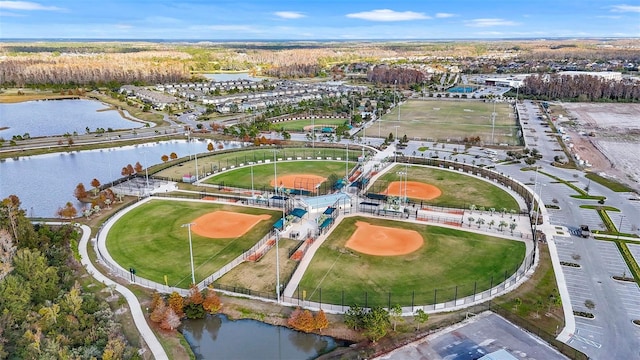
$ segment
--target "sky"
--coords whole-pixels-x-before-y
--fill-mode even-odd
[[[23,38],[64,39],[114,39],[221,40],[348,40],[476,39],[586,37],[640,37],[640,0],[450,0],[446,1],[424,0],[220,0],[67,0],[41,1],[0,1],[0,39]]]

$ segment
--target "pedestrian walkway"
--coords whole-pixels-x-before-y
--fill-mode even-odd
[[[123,295],[128,302],[132,317],[138,331],[152,353],[156,360],[170,359],[148,324],[137,297],[127,288],[113,281],[103,274],[99,272],[91,262],[88,254],[87,247],[91,234],[91,230],[87,225],[82,225],[81,228],[83,232],[79,245],[79,251],[81,259],[81,263],[86,267],[87,272],[100,282],[108,286],[113,286],[117,292]]]

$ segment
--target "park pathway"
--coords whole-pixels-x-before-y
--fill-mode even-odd
[[[107,286],[114,286],[116,291],[123,295],[129,305],[134,322],[138,331],[144,340],[156,360],[170,359],[167,354],[148,324],[137,297],[127,288],[115,282],[97,270],[90,260],[87,249],[88,242],[91,235],[91,230],[87,225],[82,225],[81,228],[83,230],[81,240],[79,244],[79,251],[81,258],[81,262],[88,272],[91,275],[97,280]]]

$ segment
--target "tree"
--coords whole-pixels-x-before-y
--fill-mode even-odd
[[[375,307],[368,311],[364,317],[363,326],[365,330],[364,334],[373,342],[377,342],[378,340],[386,335],[390,325],[389,313],[385,309],[381,307]]]
[[[507,225],[509,224],[505,221],[503,220],[502,219],[498,225],[500,231],[503,231],[505,227],[509,226]]]
[[[64,208],[59,208],[57,212],[57,215],[61,218],[68,219],[72,219],[76,217],[78,212],[74,205],[70,202],[67,202]]]
[[[174,152],[173,151],[170,155],[170,159],[173,160],[177,159],[178,157],[176,153]]]
[[[87,193],[85,187],[83,183],[79,183],[76,187],[74,191],[74,197],[79,200],[81,200],[87,197]]]
[[[202,304],[203,308],[210,314],[214,314],[218,312],[222,306],[222,304],[219,298],[212,287],[208,287],[205,298]]]
[[[183,308],[184,306],[184,300],[180,294],[174,291],[169,296],[168,304],[170,308],[174,311],[174,313],[180,317],[184,316]]]
[[[155,301],[155,307],[152,308],[152,312],[150,316],[150,320],[156,323],[160,323],[164,321],[165,316],[167,308],[167,305],[165,301],[162,297],[158,296],[158,299],[151,303],[153,305]]]
[[[391,308],[389,312],[390,316],[393,321],[393,330],[396,331],[396,329],[397,323],[403,321],[402,314],[402,308],[398,303]]]
[[[478,228],[480,228],[482,224],[483,225],[485,223],[485,219],[481,218],[478,218],[476,221],[477,225],[478,223]]]
[[[428,321],[429,315],[426,313],[425,313],[423,309],[417,309],[414,315],[414,319],[417,323],[418,324],[417,329],[418,331],[420,329],[420,325],[426,323],[424,322]]]
[[[135,173],[141,173],[143,170],[144,169],[141,163],[140,162],[136,162],[134,166],[134,169]]]
[[[94,195],[95,196],[96,196],[99,190],[100,185],[101,185],[100,181],[96,178],[94,178],[91,182],[91,186],[93,187]]]
[[[196,284],[191,284],[187,301],[189,303],[200,305],[204,302],[204,298],[202,294],[199,290]]]
[[[478,208],[477,207],[475,204],[471,204],[469,207],[471,213]]]
[[[522,304],[522,300],[519,297],[514,300],[514,302],[515,310],[517,311],[519,306]]]
[[[472,224],[475,220],[475,218],[470,216],[471,217],[468,217],[469,226],[470,228]]]
[[[169,155],[168,157],[165,153],[165,155],[162,155],[161,159],[165,164],[169,159]]]
[[[364,309],[354,304],[348,309],[344,316],[345,325],[356,330],[363,328],[364,314],[365,314]]]
[[[326,315],[322,309],[320,309],[318,313],[316,315],[314,319],[315,327],[315,329],[318,329],[321,333],[323,329],[327,328],[329,325],[328,319],[327,319]]]
[[[516,229],[517,225],[515,222],[511,222],[509,226],[509,227],[511,231],[512,236],[515,229]]]
[[[180,317],[179,315],[175,313],[174,309],[172,307],[168,307],[165,312],[164,320],[160,323],[160,327],[165,330],[173,330],[177,329],[180,325],[181,324]]]
[[[130,164],[128,164],[127,167],[127,174],[129,175],[133,175],[134,173],[134,169],[132,165]]]
[[[488,224],[489,225],[489,229],[491,229],[492,226],[495,225],[495,220],[492,219]]]
[[[214,150],[214,146],[213,143],[210,142],[209,144],[208,142],[207,149],[210,153],[211,152]]]
[[[56,267],[48,266],[47,260],[39,250],[34,250],[27,248],[23,248],[18,250],[14,258],[14,273],[23,277],[26,281],[25,285],[31,289],[32,297],[34,302],[40,303],[46,300],[56,298],[58,291],[58,282],[59,278]]]

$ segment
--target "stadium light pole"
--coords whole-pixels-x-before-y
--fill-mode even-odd
[[[622,224],[623,220],[625,217],[625,215],[621,215],[620,218],[620,222],[617,233],[617,240],[619,240]]]
[[[187,227],[188,229],[188,237],[189,241],[190,257],[191,268],[192,280],[192,284],[196,285],[195,278],[194,264],[193,257],[192,243],[191,230],[191,226],[197,225],[194,223],[189,223],[181,225],[181,227]]]
[[[146,159],[146,155],[147,151],[143,151],[143,155],[145,164],[145,174],[146,182],[145,195],[147,191],[150,191],[149,188],[148,168],[147,160]]]
[[[495,121],[496,113],[495,114],[496,99],[493,99],[493,111],[491,116],[492,122],[492,130],[491,141],[492,145],[495,145],[494,138],[495,125]]]

